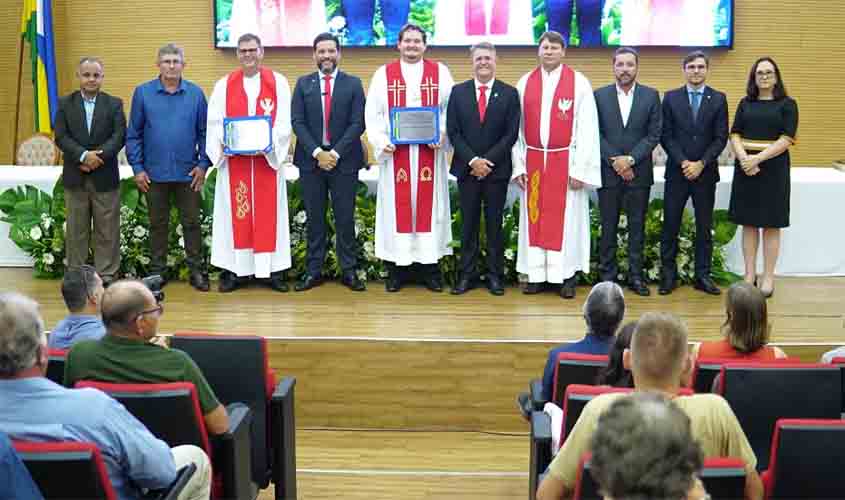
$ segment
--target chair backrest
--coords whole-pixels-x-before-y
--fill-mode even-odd
[[[195,386],[188,382],[161,383],[155,384],[120,384],[83,380],[77,382],[75,388],[89,387],[98,389],[108,394],[125,406],[127,410],[149,429],[151,433],[172,447],[182,445],[194,445],[203,449],[211,459],[212,451],[209,441]]]
[[[558,354],[558,360],[555,368],[552,401],[559,406],[563,406],[563,400],[567,386],[571,384],[594,385],[600,371],[608,362],[608,356],[604,355],[598,355],[571,353],[564,353]]]
[[[179,349],[187,353],[199,367],[220,401],[225,405],[237,402],[247,405],[253,411],[253,443],[265,443],[264,446],[252,445],[252,453],[253,479],[259,484],[266,484],[271,461],[269,450],[269,401],[275,384],[270,374],[266,339],[258,336],[240,335],[218,335],[202,333],[176,333],[170,340],[171,348]]]
[[[46,373],[46,377],[50,380],[58,384],[63,385],[64,383],[64,370],[68,350],[54,349],[48,349],[48,364]]]
[[[693,388],[696,393],[710,393],[714,391],[713,383],[721,371],[722,366],[727,363],[745,362],[745,360],[738,358],[711,358],[703,357],[696,360],[695,368],[693,373],[692,384]],[[789,358],[780,358],[766,361],[764,363],[800,363],[800,360]]]
[[[116,500],[117,497],[108,477],[108,473],[98,448],[94,443],[65,441],[57,442],[45,442],[13,441],[13,445],[45,499],[71,499],[88,500],[97,499]]]
[[[58,164],[59,150],[51,136],[43,133],[36,133],[23,141],[19,144],[16,153],[16,164],[22,166],[50,166]]]
[[[776,362],[736,362],[723,365],[718,391],[727,400],[737,417],[755,453],[758,462],[757,470],[767,469],[770,445],[776,421],[781,418],[809,418],[834,419],[840,417],[842,390],[842,382],[839,368],[831,365]]]
[[[842,464],[845,460],[845,421],[838,419],[781,419],[776,422],[771,448],[771,457],[768,471],[764,475],[766,490],[766,498],[843,498],[845,494],[845,477],[842,473]]]
[[[583,411],[584,407],[593,399],[601,394],[610,393],[628,393],[633,392],[633,388],[625,388],[576,384],[570,384],[566,389],[563,406],[563,418],[561,422],[561,429],[560,440],[561,444],[565,441],[566,437],[571,433],[572,429]]]
[[[843,387],[843,391],[845,391],[845,357],[834,357],[831,361],[831,365],[835,365],[840,367],[840,371],[842,382]],[[841,411],[843,413],[845,413],[845,392],[843,392],[843,405]]]
[[[599,485],[594,479],[590,471],[591,465],[591,455],[588,451],[582,457],[580,461],[576,478],[575,489],[573,500],[602,500],[603,496],[599,492]]]
[[[746,476],[745,465],[743,459],[724,457],[705,459],[702,470],[700,471],[699,476],[711,498],[717,500],[739,499],[744,497]]]

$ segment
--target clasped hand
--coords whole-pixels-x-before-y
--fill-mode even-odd
[[[703,170],[704,165],[702,161],[694,161],[684,160],[681,164],[682,172],[685,177],[689,180],[694,180],[698,178]]]
[[[484,179],[488,175],[492,172],[492,168],[494,165],[494,163],[484,158],[475,158],[470,164],[470,174],[480,180]]]
[[[104,164],[104,162],[100,156],[104,152],[101,150],[92,151],[86,151],[82,162],[79,167],[81,171],[88,173],[98,168]]]
[[[612,163],[612,167],[617,174],[622,177],[625,181],[629,181],[633,180],[634,176],[633,168],[628,159],[628,157],[623,155],[624,156],[615,156],[610,158]]]
[[[318,167],[326,171],[331,171],[336,167],[337,163],[337,158],[328,151],[323,150],[317,153]]]
[[[742,169],[746,175],[751,176],[757,175],[760,171],[759,165],[761,161],[757,155],[751,155],[744,158],[740,160],[740,165]]]

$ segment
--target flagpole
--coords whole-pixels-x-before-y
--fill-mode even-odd
[[[18,48],[19,59],[17,71],[17,84],[16,103],[14,117],[14,126],[13,141],[11,151],[11,160],[9,164],[14,165],[16,162],[16,151],[18,144],[19,121],[21,100],[21,96],[22,84],[21,85],[22,75],[23,60],[24,44],[23,37],[20,33],[18,34],[19,42]],[[23,11],[26,7],[26,3],[25,0],[22,3],[22,14],[21,18],[23,18]]]

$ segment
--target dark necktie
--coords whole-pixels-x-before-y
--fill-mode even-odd
[[[482,84],[479,88],[478,109],[479,114],[480,122],[483,123],[485,119],[487,104],[487,98],[486,96],[487,86]]]
[[[702,93],[701,91],[690,91],[691,100],[691,104],[692,112],[694,120],[697,120],[697,116],[700,108]]]
[[[324,96],[324,128],[326,141],[330,143],[331,140],[329,130],[329,126],[331,103],[331,75],[324,75],[323,80],[325,81]]]

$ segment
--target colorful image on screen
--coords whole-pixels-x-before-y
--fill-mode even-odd
[[[234,47],[239,36],[244,33],[254,33],[260,36],[264,45],[270,47],[310,46],[315,35],[326,30],[339,36],[344,46],[395,46],[401,26],[409,22],[419,25],[427,32],[429,45],[466,46],[484,39],[498,45],[534,45],[545,30],[560,31],[573,47],[594,47],[622,45],[732,47],[733,0],[215,0],[216,47]]]

